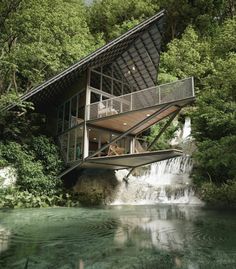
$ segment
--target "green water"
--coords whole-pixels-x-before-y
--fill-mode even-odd
[[[103,208],[61,208],[39,209],[5,210],[0,211],[0,268],[50,268],[65,269],[69,268],[84,269],[101,269],[148,268],[152,269],[159,268],[186,268],[190,269],[211,268],[227,268],[232,269],[236,268],[236,213],[232,211],[203,209],[199,207],[173,206],[166,206],[115,206]],[[28,259],[28,266],[25,265]]]

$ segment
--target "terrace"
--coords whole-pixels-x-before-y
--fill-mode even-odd
[[[142,90],[133,92],[123,95],[115,96],[87,105],[86,110],[86,118],[87,122],[99,127],[107,128],[123,132],[127,131],[134,125],[148,117],[150,117],[150,121],[147,121],[138,128],[132,131],[131,133],[136,135],[151,125],[165,117],[171,114],[179,108],[184,106],[194,100],[194,85],[193,78],[192,77],[174,82],[152,87]],[[159,108],[165,107],[168,103],[169,104],[168,108],[164,109],[158,116],[151,119],[151,115]]]

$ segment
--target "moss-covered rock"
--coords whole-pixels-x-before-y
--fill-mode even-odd
[[[87,170],[79,176],[77,181],[74,187],[74,192],[78,193],[78,198],[80,203],[86,205],[96,205],[107,204],[113,201],[119,182],[116,177],[114,171],[106,170],[93,170],[91,171]]]

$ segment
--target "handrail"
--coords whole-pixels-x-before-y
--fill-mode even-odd
[[[87,105],[86,110],[86,114],[87,120],[92,120],[126,112],[133,111],[161,104],[163,104],[192,97],[194,97],[194,88],[193,77],[189,77],[181,80],[152,87],[138,91],[119,96],[115,96],[106,100],[97,102]]]

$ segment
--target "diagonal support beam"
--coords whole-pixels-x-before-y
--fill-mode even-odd
[[[157,135],[148,147],[147,150],[151,149],[154,145],[159,139],[164,132],[169,126],[174,119],[180,111],[182,109],[180,108],[175,112],[174,112],[167,122]]]
[[[73,165],[67,169],[65,170],[60,174],[59,175],[58,177],[60,178],[67,174],[77,167],[83,163],[83,161],[81,161]]]
[[[148,147],[147,150],[150,150],[153,146],[159,139],[164,132],[169,126],[174,119],[180,111],[182,109],[180,108],[175,112],[173,113],[167,122],[157,135]],[[128,178],[131,173],[132,173],[135,168],[139,167],[140,166],[135,166],[137,167],[132,168],[129,172],[124,178],[124,179],[126,183],[128,182]]]
[[[148,117],[143,120],[135,125],[129,129],[124,133],[123,133],[111,141],[107,144],[102,147],[94,153],[87,157],[85,160],[89,159],[95,156],[102,151],[106,149],[112,144],[116,142],[129,134],[135,130],[140,126],[144,124],[150,120],[163,112],[170,107],[174,105],[172,104],[167,104],[159,110],[155,112]]]

